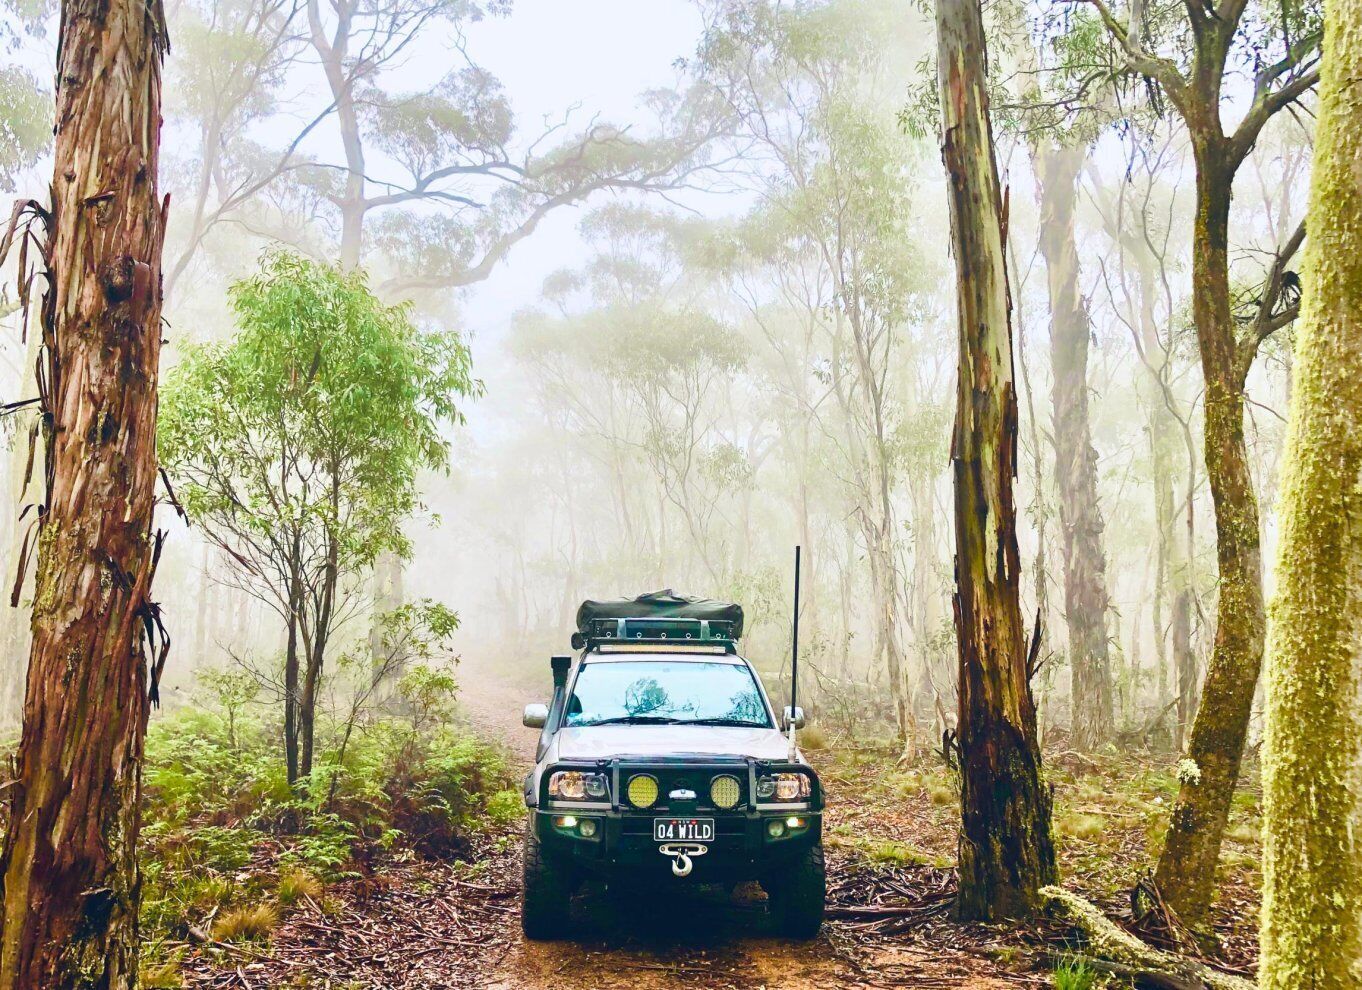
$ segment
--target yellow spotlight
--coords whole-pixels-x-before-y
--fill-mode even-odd
[[[646,809],[655,803],[659,794],[658,781],[653,777],[646,774],[639,774],[634,776],[629,780],[626,791],[630,803],[637,808]]]
[[[727,775],[720,775],[713,778],[710,789],[710,799],[715,807],[724,810],[732,809],[737,805],[741,797],[741,786],[735,777]]]

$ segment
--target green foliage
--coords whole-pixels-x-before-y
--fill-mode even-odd
[[[12,191],[17,173],[36,162],[50,142],[52,129],[50,96],[42,91],[35,78],[23,68],[16,66],[0,67],[0,189]]]
[[[263,939],[277,925],[279,913],[305,898],[322,899],[325,883],[356,871],[356,863],[392,855],[460,855],[475,833],[506,828],[524,814],[504,756],[452,724],[453,678],[418,664],[402,680],[396,701],[402,714],[381,717],[355,731],[343,760],[334,746],[322,750],[314,776],[325,782],[294,792],[286,782],[278,748],[279,726],[259,720],[254,706],[236,714],[236,743],[229,742],[228,714],[216,704],[185,710],[153,723],[147,737],[144,822],[140,850],[144,882],[142,920],[151,955],[147,972],[170,972],[159,947],[162,942],[184,940],[190,927],[212,926],[215,937],[225,941]],[[340,740],[343,727],[326,721],[319,730],[319,740]],[[236,684],[235,674],[209,676],[214,685]]]
[[[162,462],[179,483],[180,497],[189,514],[237,550],[276,535],[299,533],[307,546],[337,545],[342,571],[367,563],[386,550],[404,553],[409,549],[399,526],[418,505],[415,474],[422,468],[447,469],[450,445],[441,432],[442,423],[463,421],[456,401],[479,394],[481,387],[471,376],[470,352],[456,332],[423,333],[414,325],[408,306],[384,306],[369,290],[364,276],[277,250],[265,256],[261,273],[233,284],[229,298],[241,332],[230,344],[191,348],[163,384],[158,447]]]

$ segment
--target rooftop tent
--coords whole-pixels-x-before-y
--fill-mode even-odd
[[[718,620],[732,623],[734,639],[740,638],[743,630],[743,611],[741,605],[704,598],[676,595],[671,588],[630,598],[584,601],[578,611],[576,621],[579,632],[584,636],[590,632],[592,621],[601,619],[668,618]]]

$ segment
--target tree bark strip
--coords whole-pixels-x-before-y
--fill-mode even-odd
[[[161,67],[168,40],[160,0],[68,0],[62,8],[58,56],[55,160],[47,261],[49,285],[43,304],[45,410],[50,417],[46,461],[47,488],[33,606],[33,637],[16,786],[11,791],[11,825],[0,860],[0,989],[131,988],[136,981],[139,873],[136,859],[143,745],[149,702],[141,628],[154,564],[150,531],[156,479],[156,390],[161,328],[161,255],[165,216],[157,191]]]
[[[1038,906],[1038,889],[1054,879],[1055,865],[1050,823],[1050,797],[1043,784],[1019,596],[1020,566],[1013,497],[1017,450],[1017,400],[1014,385],[1009,292],[1004,248],[1006,219],[996,169],[985,79],[986,52],[979,0],[937,0],[938,68],[942,115],[942,154],[947,171],[958,302],[959,370],[952,454],[955,482],[956,570],[955,616],[959,659],[959,719],[957,728],[962,788],[962,823],[959,846],[960,893],[956,908],[964,919],[992,919],[1032,915]]]

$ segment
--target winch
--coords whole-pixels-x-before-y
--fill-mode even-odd
[[[661,853],[672,858],[671,869],[676,877],[686,877],[693,871],[693,863],[692,858],[706,854],[708,850],[707,846],[699,843],[664,843],[658,847]]]

